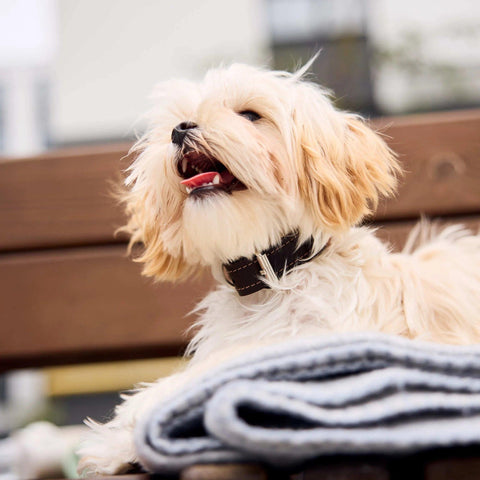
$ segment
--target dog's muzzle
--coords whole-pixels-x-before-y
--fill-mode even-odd
[[[189,196],[200,197],[214,193],[225,192],[230,194],[235,191],[243,190],[247,187],[239,180],[220,162],[204,153],[194,150],[190,150],[182,155],[177,162],[177,170],[179,175],[182,179],[180,182]]]
[[[180,147],[182,146],[185,138],[188,133],[193,129],[197,128],[199,126],[193,122],[182,122],[175,127],[172,131],[171,137],[172,143]]]

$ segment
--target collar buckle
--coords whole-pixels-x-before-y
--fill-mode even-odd
[[[278,278],[266,254],[256,253],[255,252],[255,256],[261,268],[260,273],[263,276],[270,282],[275,282]]]

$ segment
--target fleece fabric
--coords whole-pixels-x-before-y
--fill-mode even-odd
[[[294,340],[248,354],[210,372],[166,403],[162,403],[137,425],[135,438],[138,455],[143,466],[150,471],[161,473],[175,473],[192,464],[219,462],[260,461],[278,467],[292,467],[320,456],[334,454],[391,454],[413,452],[428,448],[480,443],[480,346],[447,346],[373,333],[336,335],[325,338]]]

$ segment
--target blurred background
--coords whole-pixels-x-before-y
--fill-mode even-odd
[[[33,155],[59,147],[132,141],[143,128],[142,113],[149,108],[149,94],[156,82],[177,77],[200,79],[207,69],[222,63],[241,62],[293,71],[322,50],[312,69],[314,79],[334,91],[338,107],[360,112],[369,117],[475,107],[480,106],[480,1],[474,0],[274,0],[0,0],[0,155],[11,159]],[[127,388],[138,380],[149,380],[158,376],[159,364],[125,363],[111,371],[106,367],[97,375],[94,367],[16,371],[0,376],[0,436],[35,419],[47,419],[59,424],[79,423],[86,414],[103,419],[118,401],[117,390]],[[0,322],[11,321],[3,317],[0,305]],[[117,380],[119,368],[123,371],[121,381]]]
[[[142,128],[141,113],[147,110],[149,93],[156,82],[173,77],[200,78],[208,67],[236,61],[291,70],[305,62],[321,48],[322,53],[313,68],[317,80],[335,92],[339,106],[374,116],[475,106],[480,104],[480,3],[475,0],[312,0],[245,0],[233,2],[220,0],[80,0],[0,0],[0,153],[6,155],[29,155],[50,147],[132,139]]]

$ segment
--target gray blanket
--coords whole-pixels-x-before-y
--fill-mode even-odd
[[[270,347],[238,359],[211,372],[167,403],[161,404],[136,427],[135,438],[138,455],[143,466],[154,473],[174,473],[194,463],[240,461],[261,461],[276,466],[291,466],[326,454],[389,453],[404,453],[435,447],[480,443],[480,347],[460,347],[431,344],[378,334],[348,334],[319,339],[298,340]]]

